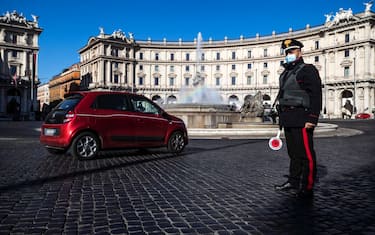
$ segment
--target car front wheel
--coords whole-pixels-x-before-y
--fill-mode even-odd
[[[185,144],[184,137],[183,133],[178,131],[179,132],[173,132],[168,141],[168,145],[167,147],[169,152],[174,153],[178,153],[182,152],[185,147]]]
[[[100,147],[99,141],[97,137],[92,133],[88,132],[84,132],[80,134],[73,140],[71,147],[71,153],[72,155],[80,160],[86,160],[91,159],[96,157],[99,151]]]

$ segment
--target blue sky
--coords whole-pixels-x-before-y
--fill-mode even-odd
[[[291,26],[294,30],[302,29],[308,24],[315,26],[324,24],[325,20],[324,14],[337,12],[340,7],[346,9],[351,8],[354,14],[365,11],[364,3],[370,0],[317,0],[313,1],[291,0],[286,1],[274,0],[255,1],[245,0],[215,1],[192,0],[188,1],[168,0],[155,0],[151,1],[133,0],[107,0],[103,1],[65,0],[0,0],[0,14],[15,10],[25,16],[28,20],[32,20],[31,14],[39,16],[39,25],[43,30],[39,42],[40,49],[39,58],[39,79],[46,82],[66,68],[79,61],[78,50],[85,46],[89,38],[99,34],[99,27],[103,27],[105,32],[109,34],[115,30],[120,29],[127,33],[132,32],[136,40],[146,40],[149,36],[153,40],[161,40],[165,38],[169,41],[178,41],[179,37],[184,41],[192,41],[200,31],[205,41],[210,37],[214,40],[223,40],[226,35],[230,39],[240,38],[240,34],[247,38],[255,37],[256,33],[263,35],[270,35],[274,29],[278,33],[287,32]]]

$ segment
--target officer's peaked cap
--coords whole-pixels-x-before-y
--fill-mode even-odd
[[[299,41],[294,39],[285,39],[282,43],[281,48],[285,51],[293,49],[300,49],[305,46]]]

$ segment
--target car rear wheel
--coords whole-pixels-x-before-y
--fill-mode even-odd
[[[96,135],[92,133],[88,132],[84,132],[80,134],[73,140],[71,148],[71,153],[72,155],[80,160],[86,160],[91,159],[96,157],[100,149],[100,144],[98,139]]]
[[[174,153],[178,153],[182,152],[185,146],[184,136],[183,133],[178,131],[178,132],[173,132],[168,141],[168,143],[167,148],[169,152]]]

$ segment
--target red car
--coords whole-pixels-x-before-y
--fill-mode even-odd
[[[57,154],[63,154],[69,150],[73,156],[81,160],[94,158],[100,150],[108,149],[129,148],[140,148],[159,147],[166,146],[171,153],[180,153],[188,143],[188,138],[186,126],[182,120],[166,112],[155,103],[144,96],[131,93],[104,91],[90,91],[69,93],[62,102],[55,107],[47,116],[42,126],[41,131],[40,141],[50,153]]]
[[[355,119],[367,119],[371,118],[371,114],[367,113],[359,113],[355,115]]]

